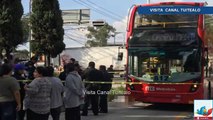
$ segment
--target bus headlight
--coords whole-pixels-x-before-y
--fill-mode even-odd
[[[192,86],[191,84],[190,92],[194,92],[198,89],[198,85],[197,84],[193,84]]]
[[[131,90],[135,90],[134,86],[135,85],[131,83],[133,83],[131,78],[128,77],[127,80],[128,86],[130,89]]]
[[[130,89],[133,90],[135,90],[134,85],[130,85]]]
[[[132,82],[131,78],[128,77],[127,80],[127,82]]]

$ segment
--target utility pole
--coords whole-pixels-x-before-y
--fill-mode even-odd
[[[150,4],[150,0],[147,0],[147,4]]]
[[[114,34],[110,36],[114,37],[114,46],[116,43],[116,35],[123,33],[125,32],[114,32]]]
[[[31,49],[32,41],[32,33],[31,24],[29,21],[29,49],[30,55],[29,55],[31,59],[32,55],[32,47]],[[28,18],[30,21],[30,17],[32,13],[32,0],[29,0],[29,18]]]
[[[115,32],[114,39],[114,46],[115,44],[116,34]]]

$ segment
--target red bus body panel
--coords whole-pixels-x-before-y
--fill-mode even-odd
[[[193,92],[189,92],[192,84],[170,84],[156,84],[142,83],[144,84],[137,85],[133,85],[135,89],[136,90],[130,90],[129,85],[127,85],[127,89],[129,89],[131,93],[131,94],[135,99],[136,101],[140,101],[148,103],[173,103],[188,104],[192,104],[195,98],[196,99],[203,99],[203,86],[202,84],[198,85],[198,87],[197,91]]]

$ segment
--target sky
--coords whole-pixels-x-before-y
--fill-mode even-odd
[[[126,24],[128,14],[128,10],[130,9],[132,5],[137,4],[146,4],[148,0],[59,0],[60,8],[62,10],[84,9],[90,9],[90,20],[104,20],[115,28],[118,33],[116,34],[115,38],[110,37],[109,42],[113,44],[114,40],[118,43],[123,43],[125,40],[125,33],[127,22]],[[65,42],[67,48],[70,47],[79,47],[83,46],[87,39],[84,35],[87,33],[84,26],[83,27],[81,26],[71,25],[69,26],[64,26],[65,32],[64,42]],[[213,6],[213,0],[150,0],[150,3],[163,2],[179,1],[190,2],[207,2],[209,6]],[[29,12],[29,0],[22,0],[22,4],[24,9],[25,14]],[[21,49],[29,49],[28,44],[18,47]]]

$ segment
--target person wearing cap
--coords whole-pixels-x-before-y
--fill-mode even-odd
[[[20,89],[21,103],[21,108],[19,112],[18,110],[18,120],[24,120],[25,112],[25,110],[23,108],[23,101],[25,96],[25,92],[24,87],[25,85],[23,81],[20,80],[25,80],[26,78],[24,72],[25,74],[25,65],[21,64],[16,64],[14,68],[14,72],[13,77],[17,79],[18,80],[19,80]]]

